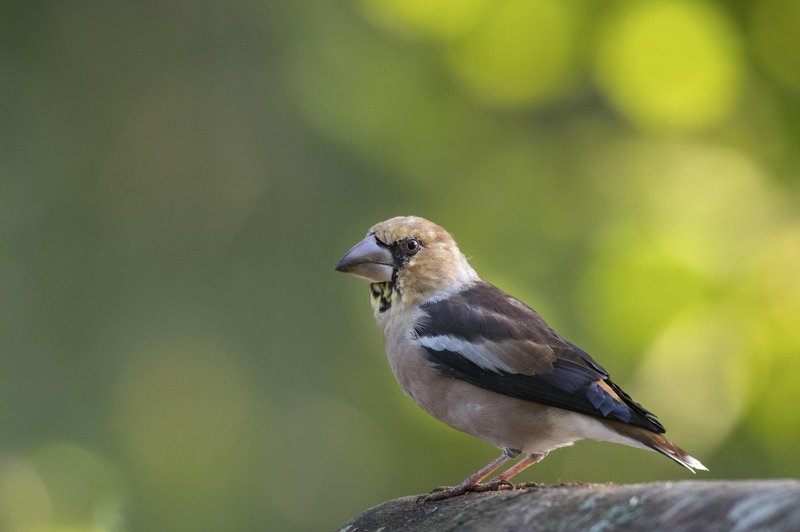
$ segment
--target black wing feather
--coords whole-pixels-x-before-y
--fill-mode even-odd
[[[488,283],[479,283],[445,300],[424,305],[427,315],[414,330],[419,337],[445,336],[477,343],[491,342],[494,349],[502,349],[503,342],[529,346],[527,356],[537,358],[536,364],[519,364],[519,372],[484,368],[456,351],[426,348],[427,359],[443,374],[504,395],[566,409],[604,419],[614,420],[641,427],[656,433],[664,433],[664,428],[651,413],[635,402],[610,379],[608,373],[584,351],[561,338],[535,311]],[[619,397],[620,401],[600,385],[601,381]],[[532,373],[530,367],[546,368]]]

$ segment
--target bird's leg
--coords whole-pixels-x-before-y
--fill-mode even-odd
[[[432,492],[422,498],[426,501],[436,501],[464,494],[470,491],[475,491],[475,488],[479,486],[480,482],[507,462],[520,454],[520,450],[506,448],[501,455],[479,470],[465,479],[463,482],[456,486],[435,488]]]
[[[510,479],[516,476],[532,465],[542,460],[548,453],[545,452],[541,453],[531,453],[501,474],[495,477],[485,484],[481,485],[486,491],[493,490],[497,490],[504,486],[514,489],[514,484],[510,482]]]

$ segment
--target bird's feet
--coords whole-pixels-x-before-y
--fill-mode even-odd
[[[434,488],[430,493],[418,497],[417,502],[431,502],[438,501],[465,494],[471,492],[483,492],[490,491],[511,490],[515,489],[514,484],[507,480],[501,479],[494,479],[490,481],[482,484],[463,484],[456,486],[445,486]]]
[[[509,490],[513,491],[516,487],[511,481],[506,479],[496,478],[482,484],[476,485],[471,491],[479,492]]]
[[[417,502],[431,502],[438,501],[457,496],[462,495],[470,491],[470,486],[457,485],[459,486],[442,486],[434,488],[429,494],[421,495],[417,498]]]

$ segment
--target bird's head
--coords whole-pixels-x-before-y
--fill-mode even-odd
[[[396,293],[405,304],[414,304],[440,298],[459,290],[469,283],[477,279],[477,275],[468,263],[450,234],[440,226],[420,217],[412,216],[400,216],[381,222],[370,228],[365,238],[351,249],[337,264],[336,270],[363,278],[374,284],[384,283]]]

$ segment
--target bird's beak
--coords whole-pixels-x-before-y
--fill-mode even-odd
[[[376,237],[371,234],[351,248],[338,263],[335,269],[340,272],[347,273],[363,278],[371,282],[391,282],[394,268],[392,255],[388,247],[379,243]]]

